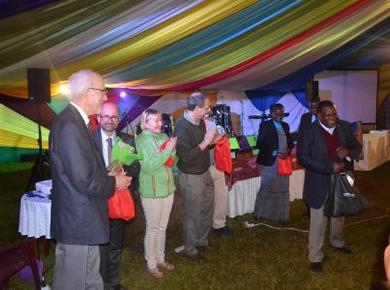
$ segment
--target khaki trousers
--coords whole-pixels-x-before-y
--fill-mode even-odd
[[[165,253],[166,231],[174,199],[174,194],[170,194],[169,196],[161,198],[147,198],[141,197],[141,199],[146,221],[146,229],[144,241],[145,253],[145,257],[148,269],[153,269],[157,267],[157,263],[161,263],[165,262]]]
[[[218,170],[214,165],[210,167],[210,173],[213,180],[215,191],[214,210],[213,219],[213,223],[212,227],[215,229],[219,229],[226,226],[226,214],[228,195],[228,188],[225,181],[225,172]]]
[[[310,219],[309,242],[309,262],[321,262],[324,257],[324,254],[322,250],[324,242],[325,232],[327,224],[328,218],[324,215],[323,206],[318,209],[310,208]],[[331,217],[330,220],[330,244],[334,247],[343,247],[345,243],[343,236],[344,217]]]

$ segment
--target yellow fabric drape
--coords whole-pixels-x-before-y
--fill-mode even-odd
[[[0,146],[11,146],[9,145],[11,142],[13,147],[32,148],[37,148],[38,130],[38,125],[34,122],[16,112],[1,104],[0,105],[0,120],[1,136],[0,140],[1,140]],[[47,143],[49,134],[49,130],[41,126],[43,146],[47,149]],[[23,145],[19,145],[17,142],[19,139],[21,143],[27,142],[30,146]]]
[[[8,131],[7,131],[0,129],[0,146],[7,147],[25,148],[32,149],[38,149],[39,147],[37,143],[37,139],[28,137]],[[47,150],[48,146],[48,142],[46,141],[42,141],[42,148]]]

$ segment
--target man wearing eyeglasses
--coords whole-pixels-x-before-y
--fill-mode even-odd
[[[120,219],[110,219],[110,238],[109,243],[100,246],[100,272],[103,279],[105,290],[122,290],[126,289],[120,282],[120,266],[126,222]],[[107,102],[102,105],[101,113],[98,117],[100,127],[95,134],[95,141],[102,154],[107,168],[110,164],[110,145],[112,147],[116,141],[116,137],[119,137],[123,142],[135,147],[134,139],[126,134],[116,132],[119,122],[119,110],[117,105],[111,102]],[[140,165],[138,161],[134,161],[130,166],[123,166],[127,175],[132,177],[131,191],[134,195],[138,190],[138,178],[140,170]]]
[[[103,290],[103,281],[99,272],[100,261],[99,244],[107,243],[109,239],[109,221],[107,211],[107,200],[113,194],[116,187],[124,189],[130,185],[131,178],[123,174],[108,176],[101,153],[97,149],[92,133],[89,129],[89,115],[97,114],[103,102],[107,100],[104,81],[100,75],[90,70],[84,70],[74,73],[69,79],[69,97],[70,105],[59,114],[52,126],[49,139],[49,144],[53,185],[52,193],[51,226],[51,235],[56,242],[54,273],[53,278],[53,290],[59,290],[92,289]]]

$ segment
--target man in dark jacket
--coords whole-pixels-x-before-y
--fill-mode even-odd
[[[313,125],[304,131],[297,148],[298,158],[301,163],[305,168],[304,196],[306,202],[310,207],[309,257],[311,270],[319,273],[322,269],[322,263],[324,256],[322,249],[327,221],[323,211],[325,199],[330,187],[330,181],[331,175],[341,172],[347,168],[352,170],[353,164],[352,159],[356,159],[361,150],[361,147],[354,136],[349,123],[338,119],[336,108],[334,104],[330,101],[321,101],[318,106],[318,114],[319,120],[315,121]],[[330,233],[330,242],[333,248],[345,253],[351,253],[343,238],[342,234],[344,222],[344,217],[339,217],[335,218],[331,218]]]
[[[303,131],[308,128],[312,126],[314,122],[318,119],[317,112],[318,105],[320,101],[320,99],[318,98],[314,98],[309,101],[310,111],[302,115],[300,121],[298,132],[298,141],[301,136]]]
[[[298,142],[302,135],[303,131],[312,126],[318,118],[317,113],[318,103],[319,105],[320,100],[317,96],[316,98],[314,98],[309,101],[310,111],[306,113],[304,113],[301,117],[298,132]],[[309,217],[310,215],[310,207],[305,203],[306,207],[306,211],[305,216]]]
[[[126,222],[120,219],[110,219],[110,236],[109,243],[100,246],[100,272],[102,276],[105,288],[105,290],[122,290],[126,289],[120,282],[120,266]],[[125,143],[135,147],[134,139],[126,134],[116,132],[119,122],[119,110],[116,104],[107,102],[102,105],[101,113],[98,117],[100,127],[95,134],[95,141],[103,157],[106,167],[109,167],[110,163],[110,155],[117,136]],[[123,166],[127,175],[132,177],[131,191],[134,195],[137,190],[138,179],[140,168],[139,162],[135,161],[129,166]]]
[[[108,176],[102,157],[95,144],[92,133],[88,127],[89,120],[88,115],[96,114],[107,97],[104,82],[101,76],[91,70],[82,70],[72,75],[69,80],[69,93],[70,105],[61,112],[54,122],[50,132],[49,143],[53,184],[52,194],[51,227],[51,235],[56,242],[53,290],[97,289],[103,290],[103,282],[99,272],[99,262],[100,258],[98,244],[108,243],[109,233],[109,225],[107,211],[107,198],[113,194],[115,187],[124,188],[130,186],[130,177],[124,175]]]

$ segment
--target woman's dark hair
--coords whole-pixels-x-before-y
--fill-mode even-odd
[[[270,113],[274,112],[279,109],[281,110],[285,108],[284,107],[283,105],[279,103],[274,103],[276,104],[272,104],[270,107]]]

